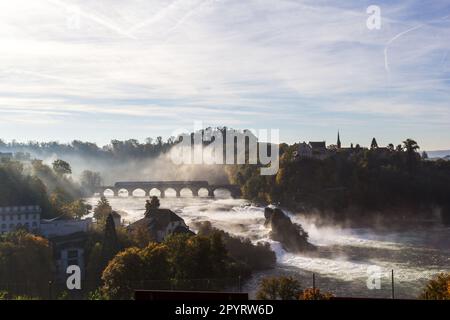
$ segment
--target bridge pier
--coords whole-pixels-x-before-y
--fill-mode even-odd
[[[174,190],[176,191],[176,197],[179,198],[181,197],[181,190],[179,189]]]
[[[212,197],[213,199],[214,195],[214,190],[212,188],[208,188],[208,197]]]
[[[198,197],[199,196],[198,191],[199,193],[199,189],[194,189],[192,188],[191,190],[193,197]]]
[[[165,191],[166,190],[162,189],[160,191],[160,198],[165,198]]]

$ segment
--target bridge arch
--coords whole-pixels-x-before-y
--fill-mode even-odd
[[[181,188],[179,193],[181,197],[185,198],[188,197],[193,197],[194,195],[194,190],[192,190],[192,189],[188,187],[183,187],[185,188]]]
[[[175,188],[171,187],[170,187],[163,189],[163,193],[165,197],[177,197],[177,194],[179,194],[179,190],[178,192]]]
[[[152,188],[149,192],[149,196],[153,196],[162,197],[162,193],[160,189],[156,188]]]
[[[198,192],[198,196],[201,197],[208,197],[210,193],[207,188],[203,187],[199,189]]]
[[[117,190],[117,196],[120,197],[127,197],[131,196],[132,192],[130,192],[130,190],[123,188],[119,188],[121,189]]]
[[[147,196],[147,192],[143,189],[141,188],[138,188],[134,189],[132,193],[130,194],[134,197],[145,197]]]
[[[224,187],[214,188],[213,193],[214,197],[219,198],[233,198],[232,196],[232,192],[228,189]]]
[[[100,195],[107,197],[112,197],[116,196],[116,193],[114,189],[110,188],[106,188]]]

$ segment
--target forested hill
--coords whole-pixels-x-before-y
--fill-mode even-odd
[[[42,209],[42,218],[52,218],[63,214],[72,217],[80,217],[88,213],[89,206],[85,205],[81,198],[83,194],[82,189],[82,185],[74,182],[70,176],[71,170],[69,164],[61,160],[57,160],[50,166],[43,164],[42,161],[35,160],[28,164],[13,160],[0,161],[0,207],[7,206],[39,205]]]
[[[274,203],[294,209],[307,210],[317,209],[323,213],[327,212],[338,219],[347,219],[354,208],[358,215],[370,214],[378,211],[401,216],[407,212],[406,216],[415,212],[429,212],[441,210],[445,220],[450,220],[450,162],[443,160],[431,161],[423,158],[418,152],[418,145],[412,140],[408,139],[404,144],[392,149],[381,148],[336,151],[330,156],[322,160],[311,158],[296,158],[295,153],[299,145],[290,146],[282,144],[280,148],[280,168],[276,176],[261,176],[257,167],[250,165],[245,165],[227,168],[231,182],[239,184],[245,198],[266,203]],[[403,208],[406,210],[388,210]]]

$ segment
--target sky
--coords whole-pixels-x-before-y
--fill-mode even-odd
[[[106,144],[111,140],[162,136],[166,138],[181,129],[192,130],[199,121],[205,126],[227,126],[239,129],[279,129],[281,141],[289,142],[326,140],[328,144],[335,143],[338,129],[344,146],[353,144],[369,145],[372,137],[376,137],[379,145],[398,144],[407,138],[414,138],[424,150],[450,149],[450,4],[448,0],[436,1],[410,0],[403,1],[197,0],[13,0],[0,0],[0,139],[23,141],[53,141],[68,142],[75,139]],[[368,29],[367,21],[371,14],[366,11],[371,4],[380,7],[380,29]]]

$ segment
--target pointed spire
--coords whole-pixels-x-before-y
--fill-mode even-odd
[[[340,134],[338,129],[337,142],[337,148],[340,149],[341,147]]]

